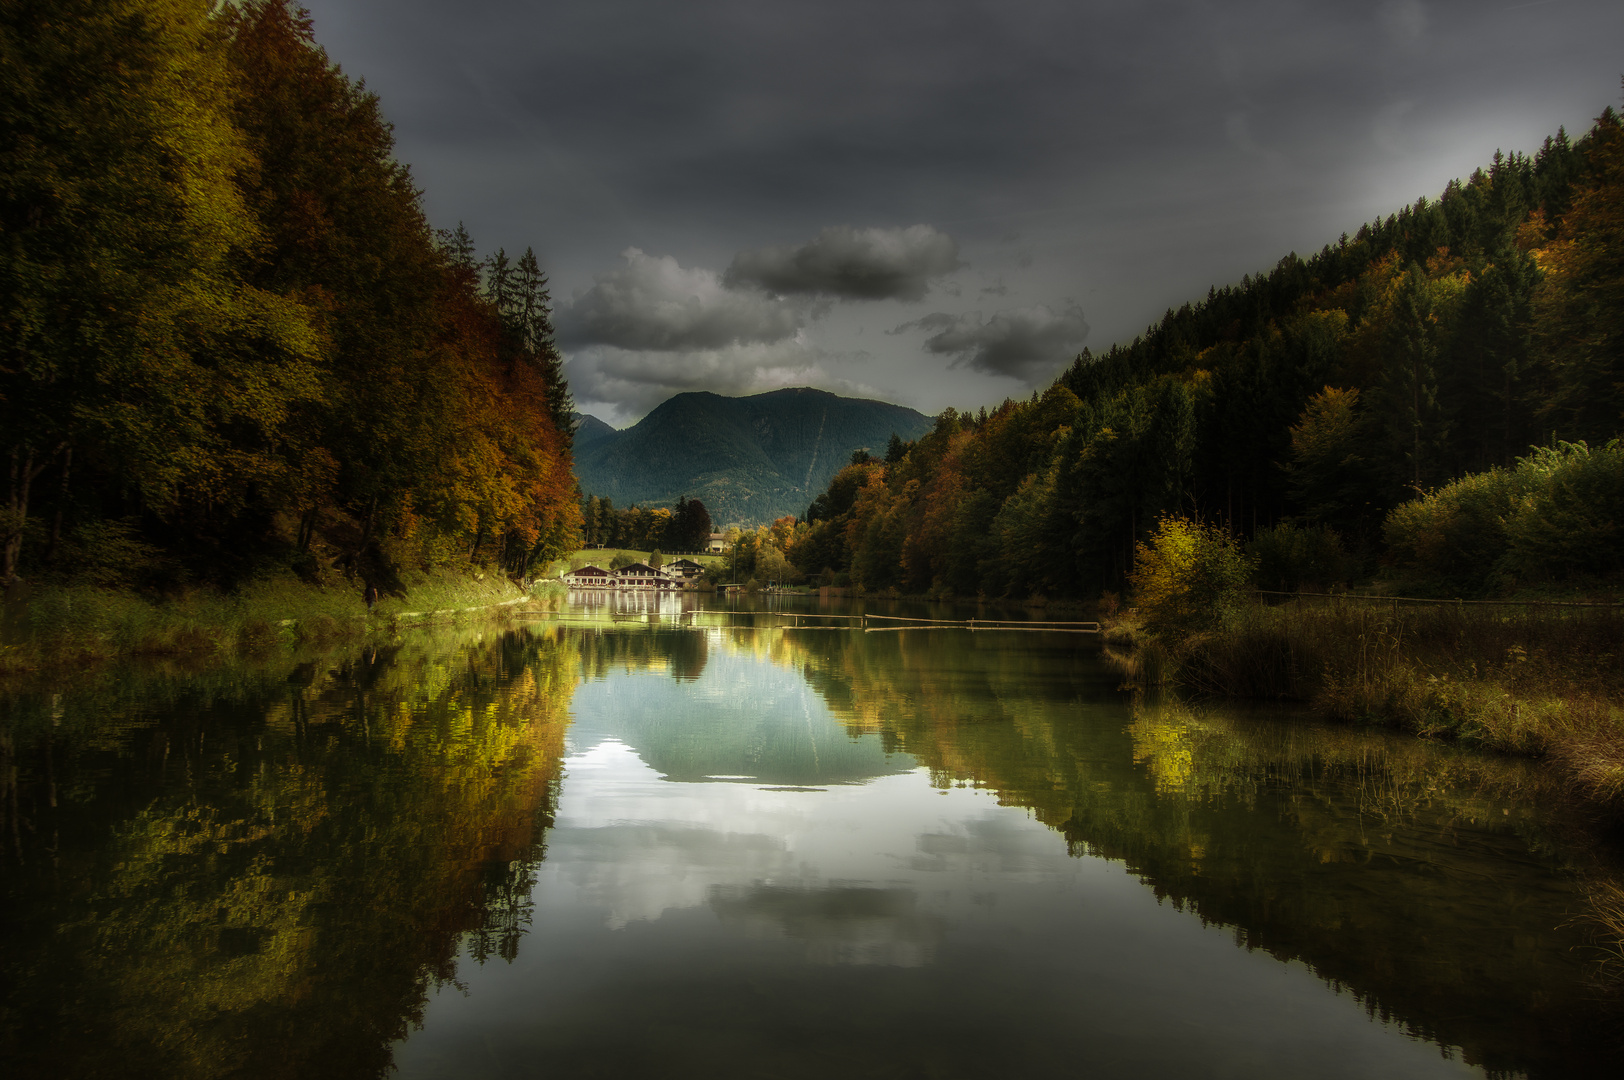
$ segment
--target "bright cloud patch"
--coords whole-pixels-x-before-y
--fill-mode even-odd
[[[557,320],[560,342],[567,346],[605,345],[627,350],[677,351],[715,349],[744,344],[774,343],[794,338],[809,316],[805,306],[725,287],[716,272],[701,268],[682,268],[673,257],[653,257],[634,247],[624,251],[625,265],[596,278],[594,285],[561,309]]]
[[[956,241],[928,224],[904,228],[854,228],[847,226],[825,227],[812,242],[796,247],[773,247],[738,253],[721,279],[730,287],[753,286],[778,295],[803,295],[862,300],[921,300],[931,281],[961,268]]]
[[[583,408],[590,406],[613,413],[616,424],[635,420],[675,393],[702,390],[735,397],[793,386],[813,385],[845,393],[863,389],[832,373],[827,363],[852,359],[845,355],[831,356],[795,340],[766,344],[732,345],[721,348],[678,352],[646,352],[607,347],[590,347],[571,354],[566,371],[575,397]]]
[[[934,331],[923,343],[928,352],[954,357],[956,361],[988,374],[1006,376],[1034,385],[1051,378],[1057,368],[1070,361],[1090,331],[1079,307],[1070,304],[1058,311],[1040,305],[999,312],[984,321],[979,314],[950,315],[938,312],[897,328],[893,333],[915,328]]]

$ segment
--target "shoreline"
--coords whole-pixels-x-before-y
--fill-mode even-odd
[[[1542,762],[1563,779],[1575,801],[1614,832],[1624,826],[1624,676],[1617,661],[1624,660],[1624,611],[1615,605],[1529,605],[1514,615],[1447,602],[1431,606],[1269,604],[1252,601],[1233,611],[1219,627],[1202,633],[1148,633],[1131,615],[1111,619],[1105,627],[1103,656],[1131,685],[1172,687],[1196,700],[1293,701],[1324,722],[1386,729]]]
[[[282,577],[258,581],[230,594],[203,589],[157,597],[84,585],[50,585],[8,603],[0,640],[0,680],[48,674],[63,669],[141,660],[227,661],[247,654],[484,619],[504,621],[528,605],[556,606],[555,591],[544,585],[520,596],[504,578],[424,575],[408,590],[407,597],[419,601],[406,611],[407,599],[386,597],[368,612],[357,590],[326,588]]]

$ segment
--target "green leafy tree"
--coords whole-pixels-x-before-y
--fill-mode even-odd
[[[1370,419],[1361,411],[1359,390],[1327,387],[1310,399],[1297,424],[1290,429],[1291,455],[1284,468],[1293,502],[1307,523],[1329,527],[1345,535],[1363,539],[1369,536],[1381,506],[1379,477],[1369,455],[1372,444]]]
[[[71,454],[136,492],[143,507],[163,517],[188,504],[225,510],[242,505],[252,485],[275,484],[290,465],[284,455],[290,410],[320,397],[316,376],[318,342],[298,298],[244,281],[237,269],[263,239],[235,181],[258,164],[231,122],[236,94],[217,25],[205,0],[17,1],[0,7],[0,237],[0,427],[11,461],[11,487],[0,525],[1,579],[16,578],[33,482],[54,461],[66,468]]]

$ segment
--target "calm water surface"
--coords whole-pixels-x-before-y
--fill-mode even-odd
[[[151,668],[19,691],[0,705],[5,904],[0,977],[0,1066],[8,1075],[197,1077],[872,1076],[1612,1076],[1621,1018],[1580,924],[1585,905],[1535,767],[1408,739],[1320,726],[1297,718],[1134,699],[1086,637],[1040,633],[783,629],[771,615],[683,611],[679,601],[595,601],[513,630],[449,630],[321,656],[288,655],[199,674]]]

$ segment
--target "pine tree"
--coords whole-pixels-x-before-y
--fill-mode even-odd
[[[541,271],[533,250],[527,247],[513,275],[513,298],[514,318],[526,350],[540,369],[547,386],[547,408],[560,432],[570,441],[574,431],[574,401],[563,373],[562,357],[556,345],[554,328],[551,320],[550,297],[546,277]]]
[[[1384,351],[1384,387],[1389,435],[1396,454],[1406,463],[1402,483],[1416,492],[1438,471],[1438,445],[1446,434],[1438,401],[1437,352],[1433,334],[1433,317],[1428,279],[1419,264],[1412,263],[1395,299],[1393,318],[1387,330]]]

